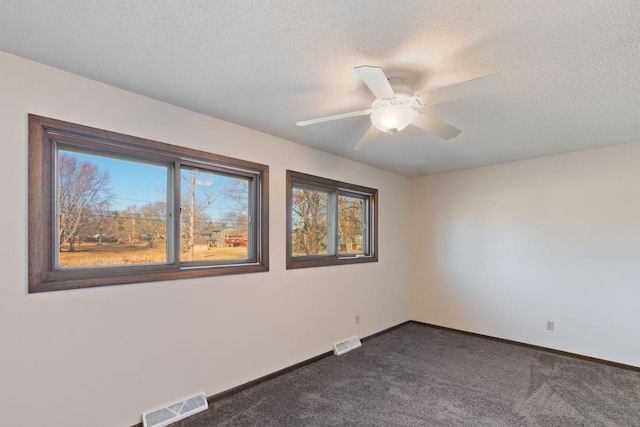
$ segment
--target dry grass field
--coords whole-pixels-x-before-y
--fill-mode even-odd
[[[164,242],[159,243],[153,248],[149,248],[145,242],[134,245],[111,243],[105,243],[101,246],[93,243],[76,244],[74,252],[68,252],[68,246],[62,246],[59,256],[61,268],[105,266],[110,265],[124,265],[154,263],[166,263],[166,252]],[[203,260],[243,259],[247,257],[247,247],[229,247],[209,248],[205,245],[196,245],[194,249],[194,260]],[[185,253],[180,256],[183,261],[189,261],[190,253]]]

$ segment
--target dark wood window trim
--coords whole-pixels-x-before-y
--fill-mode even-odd
[[[295,171],[286,170],[286,231],[287,235],[286,246],[286,269],[290,269],[375,262],[378,262],[378,190],[371,188],[315,176]],[[292,192],[294,187],[308,187],[314,189],[345,193],[353,193],[367,196],[368,200],[367,226],[368,252],[365,256],[333,255],[301,256],[293,256],[292,225]]]
[[[268,166],[188,148],[126,135],[34,115],[29,116],[29,293],[132,283],[181,279],[269,271],[268,236],[269,170]],[[146,158],[172,162],[178,167],[182,165],[204,165],[210,170],[217,170],[252,178],[254,194],[250,215],[253,219],[253,252],[250,260],[239,263],[212,264],[198,263],[180,264],[177,259],[173,264],[86,268],[61,271],[54,268],[54,223],[52,210],[55,206],[55,182],[53,178],[55,145],[60,138],[66,141],[75,142],[87,147],[96,147]],[[173,230],[179,230],[179,215],[173,215]],[[179,189],[179,177],[175,173],[174,182]],[[174,241],[177,249],[179,243],[177,237]]]

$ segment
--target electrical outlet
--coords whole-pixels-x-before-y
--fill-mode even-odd
[[[357,313],[355,316],[355,324],[359,324],[360,322],[360,317]]]
[[[554,331],[554,321],[547,320],[546,325],[546,329],[549,331]]]

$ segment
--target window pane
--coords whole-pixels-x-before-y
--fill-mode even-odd
[[[327,244],[327,212],[328,192],[294,187],[292,190],[291,210],[292,218],[292,256],[328,255]]]
[[[338,195],[338,236],[339,240],[338,245],[339,254],[359,254],[364,253],[364,249],[365,223],[365,199],[352,196]]]
[[[30,293],[113,285],[269,271],[268,241],[269,167],[261,164],[30,114],[29,119],[29,253],[28,272]],[[187,265],[183,264],[181,247],[190,243]],[[206,253],[196,255],[197,245],[204,240]],[[184,187],[181,172],[190,177]],[[191,184],[191,170],[199,181]],[[203,218],[208,229],[201,229]],[[186,164],[193,168],[180,170]],[[183,194],[193,198],[182,200]]]
[[[288,170],[286,174],[287,192],[287,238],[286,268],[290,269],[374,262],[378,262],[377,249],[377,193],[376,189]]]
[[[249,198],[250,182],[249,178],[233,177],[206,170],[189,167],[181,167],[181,261],[186,262],[202,261],[245,260],[249,258],[248,248],[251,244],[251,231],[249,225]]]
[[[57,269],[142,264],[164,264],[168,262],[167,247],[167,205],[166,198],[169,166],[140,161],[132,157],[109,155],[100,151],[59,143],[57,154],[57,218],[57,242],[58,248]]]

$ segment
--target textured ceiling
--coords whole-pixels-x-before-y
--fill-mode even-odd
[[[605,146],[640,141],[640,3],[635,0],[591,0],[418,1],[362,0],[313,2],[290,0],[257,1],[161,0],[114,1],[58,0],[54,1],[2,0],[0,14],[0,49],[109,84],[384,169],[413,176]],[[458,137],[447,142],[411,127],[395,135],[380,135],[365,151],[352,151],[370,124],[366,115],[301,128],[294,125],[301,120],[368,108],[373,97],[352,69],[364,64],[381,66],[389,77],[399,77],[419,92],[498,72],[506,78],[506,88],[499,93],[460,100],[430,107],[429,114],[463,130]]]

